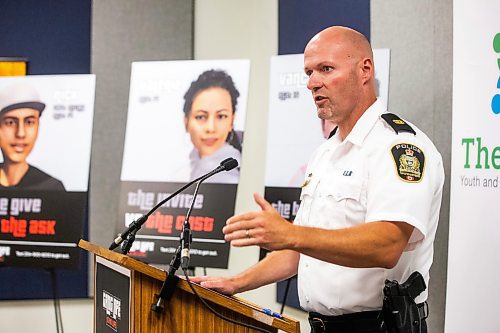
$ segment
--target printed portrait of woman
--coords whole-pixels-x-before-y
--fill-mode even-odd
[[[240,164],[241,156],[241,133],[237,134],[234,128],[235,113],[237,109],[237,100],[240,95],[234,84],[233,79],[225,71],[212,69],[204,72],[192,83],[184,96],[184,125],[194,147],[189,155],[190,162],[189,179],[193,180],[213,170],[225,159],[231,157],[236,159]],[[220,183],[237,183],[239,178],[239,167],[230,171],[217,174],[210,178],[205,182]]]

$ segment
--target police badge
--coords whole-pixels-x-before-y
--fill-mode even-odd
[[[396,168],[397,173],[401,179],[407,182],[420,182],[422,178],[425,164],[425,157],[423,151],[418,147],[411,144],[404,143],[400,143],[392,147],[391,152],[393,156]]]

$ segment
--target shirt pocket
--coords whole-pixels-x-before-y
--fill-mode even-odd
[[[326,206],[322,209],[324,214],[335,216],[339,222],[337,227],[348,227],[359,224],[364,222],[366,211],[366,206],[362,197],[364,179],[360,176],[331,175],[324,178],[321,183],[318,190],[320,196],[325,202]]]
[[[294,221],[295,224],[305,226],[310,226],[310,221],[311,207],[315,193],[316,187],[317,189],[318,182],[310,179],[305,186],[303,186],[301,191],[300,198],[300,206]]]

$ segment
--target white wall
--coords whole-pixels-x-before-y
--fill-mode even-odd
[[[52,300],[37,300],[35,301],[4,301],[0,303],[0,332],[5,333],[25,333],[29,332],[46,333],[52,333],[56,332],[56,325],[54,308]],[[61,300],[61,314],[63,321],[63,327],[65,332],[76,333],[87,333],[92,332],[93,326],[93,304],[91,299],[78,299],[74,300]]]

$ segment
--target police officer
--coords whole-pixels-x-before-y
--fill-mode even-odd
[[[373,54],[368,40],[359,32],[345,27],[334,26],[321,31],[310,40],[304,51],[304,69],[309,79],[308,85],[317,108],[317,117],[338,124],[335,134],[314,152],[309,162],[302,188],[300,208],[293,224],[287,223],[260,194],[253,197],[262,210],[237,215],[230,218],[223,230],[226,240],[235,246],[257,245],[274,251],[261,262],[234,277],[198,277],[195,281],[226,294],[234,294],[287,278],[298,273],[298,289],[301,306],[310,313],[309,318],[313,332],[380,332],[384,280],[404,281],[415,271],[421,272],[427,285],[433,254],[433,243],[438,222],[444,176],[442,158],[429,138],[415,126],[386,111],[382,104],[376,97],[375,88]],[[421,309],[428,295],[425,290],[415,301]],[[422,332],[426,332],[426,325],[422,323]]]

